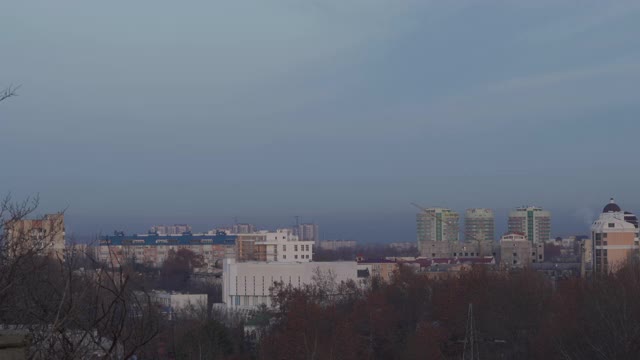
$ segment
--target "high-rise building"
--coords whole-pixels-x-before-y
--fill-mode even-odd
[[[249,234],[254,233],[256,232],[256,228],[253,224],[243,223],[238,223],[232,226],[232,233],[235,234]]]
[[[173,225],[157,225],[152,227],[151,230],[152,233],[156,233],[160,235],[166,235],[177,234],[190,233],[192,230],[191,226],[186,224],[175,224]]]
[[[508,222],[508,232],[523,234],[531,242],[535,244],[547,242],[551,237],[551,213],[539,207],[529,206],[525,206],[516,209],[510,212]]]
[[[318,247],[319,245],[320,238],[319,235],[319,228],[317,224],[313,223],[304,223],[299,225],[295,228],[295,233],[301,241],[314,241]]]
[[[479,208],[475,208],[473,209],[467,209],[465,213],[465,231],[464,233],[466,241],[495,241],[495,225],[494,214],[491,209]]]
[[[423,210],[417,214],[417,235],[418,247],[421,253],[423,252],[423,246],[426,242],[433,241],[459,241],[459,214],[449,209],[443,208],[429,208]]]
[[[599,274],[615,271],[630,257],[638,254],[638,231],[634,214],[623,212],[612,198],[609,204],[606,205],[599,217],[593,224],[591,228],[592,233],[593,253],[594,258],[593,265],[594,272]]]

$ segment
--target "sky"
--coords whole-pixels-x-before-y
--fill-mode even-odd
[[[320,224],[322,238],[367,241],[415,241],[415,211],[410,202],[462,211],[476,206],[495,209],[498,232],[505,231],[508,210],[529,203],[552,211],[554,235],[587,234],[589,224],[612,195],[625,210],[640,212],[640,169],[638,165],[640,120],[640,2],[636,1],[307,0],[75,1],[34,0],[0,2],[0,88],[20,84],[19,96],[0,102],[0,191],[19,199],[39,193],[41,214],[66,208],[67,233],[82,235],[111,233],[114,229],[140,233],[156,223],[190,223],[199,231],[240,221],[271,227],[292,225],[295,217]]]

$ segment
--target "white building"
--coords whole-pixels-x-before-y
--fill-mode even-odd
[[[241,261],[289,262],[308,262],[312,260],[313,249],[314,245],[314,241],[300,241],[291,229],[278,229],[274,232],[262,231],[250,234],[237,234],[236,245],[236,260]]]
[[[187,309],[191,307],[195,310],[206,310],[208,299],[208,294],[188,294],[160,291],[154,291],[150,293],[151,301],[160,305],[163,313],[170,319],[174,319],[176,315],[179,311]]]
[[[225,259],[223,265],[223,301],[229,309],[253,309],[261,304],[272,305],[270,289],[277,283],[281,282],[285,285],[290,285],[294,287],[300,287],[306,284],[312,284],[319,274],[323,277],[333,279],[336,284],[350,280],[357,281],[357,272],[358,266],[355,261],[347,262],[307,262],[297,263],[275,262],[237,262],[233,259]]]
[[[539,207],[529,206],[525,206],[516,209],[510,212],[508,222],[508,233],[520,233],[526,236],[527,240],[535,244],[547,242],[551,237],[551,213]]]

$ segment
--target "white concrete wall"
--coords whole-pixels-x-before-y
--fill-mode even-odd
[[[223,302],[230,308],[254,308],[261,304],[271,305],[270,290],[276,282],[282,282],[286,285],[291,285],[295,287],[313,283],[314,278],[318,271],[325,275],[331,273],[337,284],[344,281],[352,280],[357,281],[357,272],[358,266],[356,262],[329,262],[283,263],[245,262],[237,263],[232,259],[225,259],[223,267]]]

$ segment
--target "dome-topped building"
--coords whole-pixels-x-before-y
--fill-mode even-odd
[[[620,212],[622,211],[620,207],[616,204],[614,199],[612,198],[611,198],[609,203],[604,207],[603,212],[603,213],[616,212]]]
[[[615,271],[621,267],[628,258],[639,251],[638,240],[637,218],[631,212],[623,212],[612,197],[609,203],[604,208],[598,219],[594,222],[591,228],[592,232],[593,255],[594,271],[597,273],[603,273]]]

